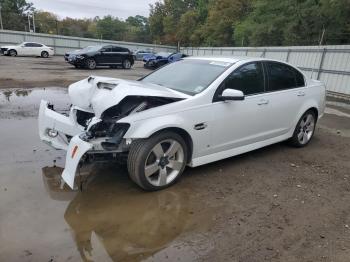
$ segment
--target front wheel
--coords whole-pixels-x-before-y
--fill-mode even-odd
[[[295,146],[296,147],[303,147],[307,145],[311,140],[314,134],[316,123],[316,117],[314,112],[310,110],[309,110],[301,117],[294,131],[293,136],[289,141],[291,145]]]
[[[96,67],[96,61],[93,59],[87,59],[86,62],[86,67],[91,70],[95,69]]]
[[[13,57],[17,56],[17,51],[15,50],[10,50],[9,53],[9,55]]]
[[[154,191],[163,189],[175,183],[179,178],[183,172],[187,163],[187,147],[183,138],[178,134],[171,132],[163,132],[155,135],[147,139],[141,139],[133,142],[130,149],[127,164],[130,178],[142,188],[148,191]]]

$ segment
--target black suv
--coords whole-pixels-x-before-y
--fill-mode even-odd
[[[121,66],[125,69],[130,69],[134,63],[135,58],[132,52],[128,49],[123,47],[112,45],[107,45],[103,46],[95,46],[87,48],[71,53],[68,58],[68,62],[73,65],[77,68],[83,68],[94,69],[98,66],[109,66],[115,68]]]

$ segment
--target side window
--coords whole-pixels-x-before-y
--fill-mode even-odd
[[[294,69],[296,80],[296,86],[299,87],[305,87],[305,82],[304,77],[299,71],[295,70]]]
[[[31,43],[25,43],[25,45],[23,46],[28,47],[33,47],[33,44]]]
[[[43,45],[37,43],[33,43],[33,47],[42,47]]]
[[[268,86],[267,90],[270,91],[275,91],[295,88],[299,85],[297,85],[296,76],[297,78],[296,73],[297,73],[301,74],[298,72],[293,68],[287,65],[281,63],[273,62],[267,62],[268,74],[269,83]],[[302,82],[304,82],[304,80],[302,76]],[[304,84],[300,82],[299,84]],[[299,81],[301,80],[300,78]]]
[[[122,48],[121,48],[117,46],[113,46],[112,48],[112,52],[122,52],[123,51]]]
[[[100,50],[103,52],[111,52],[112,51],[112,47],[110,46],[105,46]]]
[[[233,72],[231,74],[225,81],[225,89],[229,88],[238,90],[242,91],[246,95],[251,95],[265,92],[264,91],[264,76],[262,67],[262,63],[248,63],[250,64],[244,65]]]

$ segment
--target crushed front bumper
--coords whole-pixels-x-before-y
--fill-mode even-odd
[[[69,142],[67,137],[72,137],[84,131],[84,127],[80,125],[76,122],[75,115],[75,109],[73,106],[70,110],[70,113],[68,117],[64,115],[60,114],[49,108],[49,102],[42,100],[40,105],[38,121],[39,133],[40,139],[44,142],[57,149],[67,150]],[[56,133],[57,131],[57,135],[51,135]]]

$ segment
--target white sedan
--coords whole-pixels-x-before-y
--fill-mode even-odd
[[[1,52],[5,55],[14,56],[40,56],[44,58],[47,58],[54,55],[54,49],[45,45],[40,43],[30,42],[24,42],[22,43],[17,45],[1,46],[0,48]]]
[[[98,156],[122,158],[127,155],[127,165],[131,179],[145,190],[159,190],[176,183],[186,166],[194,167],[227,158],[286,140],[296,147],[306,146],[312,139],[318,119],[323,115],[325,107],[325,85],[319,81],[308,79],[297,68],[282,62],[256,58],[201,58],[191,57],[168,65],[137,81],[98,77],[92,76],[69,86],[69,95],[72,103],[69,118],[54,111],[52,106],[45,101],[41,102],[39,117],[39,131],[41,139],[55,148],[67,150],[66,163],[62,178],[73,189],[77,167],[82,160],[93,160]]]

